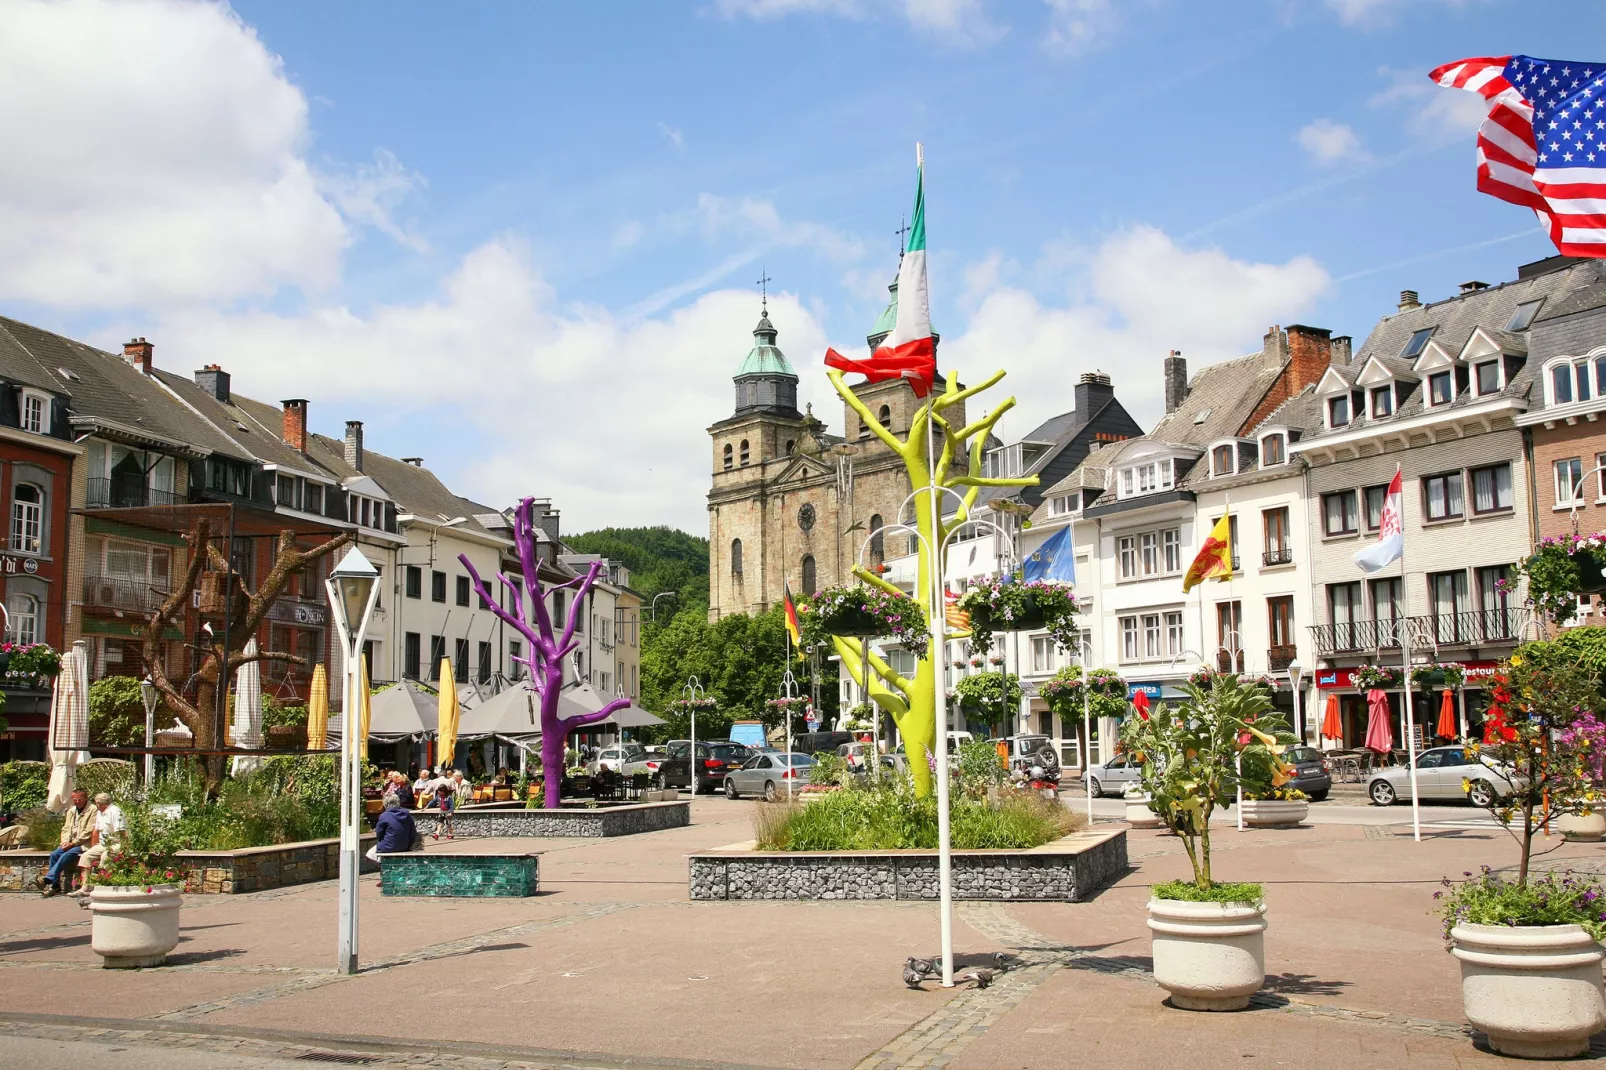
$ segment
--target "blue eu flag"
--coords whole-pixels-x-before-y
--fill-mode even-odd
[[[1071,535],[1071,526],[1067,524],[1026,557],[1023,567],[1024,579],[1028,581],[1059,582],[1074,585],[1075,578],[1074,550]]]

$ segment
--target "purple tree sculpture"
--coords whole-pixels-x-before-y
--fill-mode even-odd
[[[581,713],[566,718],[559,715],[559,699],[562,688],[564,659],[578,647],[573,637],[582,612],[571,612],[560,634],[556,634],[545,599],[549,592],[567,589],[576,590],[575,607],[582,607],[603,566],[594,561],[585,575],[547,589],[539,579],[533,497],[522,499],[514,514],[514,545],[523,570],[523,588],[503,572],[496,577],[508,589],[510,608],[501,607],[466,555],[458,556],[470,574],[479,597],[502,620],[525,637],[529,656],[514,659],[530,668],[530,685],[539,699],[542,734],[541,757],[545,788],[545,807],[551,809],[560,805],[565,746],[569,734],[580,727],[602,720],[631,702],[626,698],[615,699],[594,713]]]

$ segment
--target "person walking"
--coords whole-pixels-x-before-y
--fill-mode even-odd
[[[453,839],[453,816],[456,806],[454,792],[449,781],[439,781],[436,785],[434,797],[438,813],[435,830],[432,834],[432,839],[439,840],[443,832],[448,840]]]
[[[89,803],[87,792],[82,789],[74,789],[70,795],[71,805],[65,814],[58,847],[50,854],[47,870],[35,879],[44,897],[60,894],[61,873],[74,865],[93,839],[97,812]]]

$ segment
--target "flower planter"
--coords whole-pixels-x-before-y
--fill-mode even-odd
[[[1307,800],[1244,799],[1242,816],[1246,826],[1257,828],[1298,826],[1309,814],[1309,804]]]
[[[281,725],[267,728],[265,732],[265,741],[268,748],[282,750],[306,750],[308,737],[306,726],[291,726]]]
[[[828,634],[849,637],[863,637],[876,636],[889,632],[889,626],[867,611],[854,607],[846,607],[837,611],[827,620],[823,621],[823,628]]]
[[[9,652],[0,652],[0,674],[2,674],[7,670],[11,656]]]
[[[1556,827],[1566,840],[1580,842],[1597,842],[1606,837],[1606,811],[1596,811],[1588,814],[1565,815],[1556,819]]]
[[[1170,993],[1172,1004],[1186,1010],[1225,1011],[1243,1009],[1264,981],[1264,932],[1267,926],[1264,904],[1193,902],[1151,899],[1148,905],[1148,923],[1152,936],[1153,971],[1156,982]]]
[[[1464,1012],[1469,1023],[1487,1034],[1490,1047],[1499,1053],[1530,1058],[1565,1058],[1581,1056],[1588,1051],[1590,1036],[1606,1027],[1606,991],[1602,979],[1602,960],[1606,952],[1578,925],[1524,926],[1517,927],[1462,924],[1452,928],[1453,954],[1461,962]]]
[[[92,913],[91,948],[102,957],[105,968],[141,968],[161,965],[178,942],[180,910],[182,899],[180,885],[157,885],[153,886],[95,886],[90,893],[90,909]]]
[[[1132,828],[1149,829],[1161,828],[1164,822],[1149,806],[1151,798],[1148,794],[1134,796],[1130,795],[1124,796],[1125,806],[1125,820]]]
[[[1570,554],[1570,559],[1577,568],[1579,574],[1578,593],[1597,593],[1606,592],[1606,576],[1603,572],[1601,564],[1592,551],[1584,550]]]

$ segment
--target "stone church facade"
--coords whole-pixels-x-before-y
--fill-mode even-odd
[[[908,537],[900,534],[871,537],[884,525],[892,525],[911,487],[902,460],[877,438],[850,406],[843,404],[843,435],[830,434],[822,420],[796,408],[798,376],[779,348],[766,308],[753,332],[755,343],[735,376],[735,413],[707,428],[711,438],[712,485],[709,495],[710,579],[710,620],[734,613],[761,613],[780,601],[785,583],[795,596],[850,582],[852,566],[862,558],[867,567],[908,552]],[[898,438],[907,435],[914,412],[924,404],[902,380],[857,388],[856,395]],[[887,336],[896,317],[896,283],[892,284],[892,302],[867,338],[872,349]],[[964,425],[963,405],[950,418]]]

